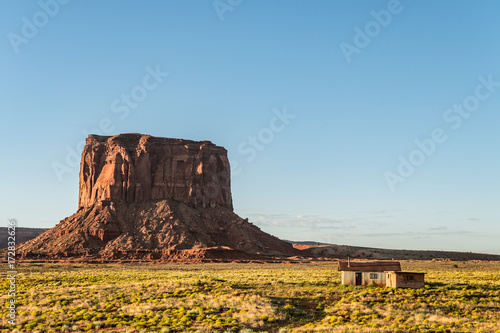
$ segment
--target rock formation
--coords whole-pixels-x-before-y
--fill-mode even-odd
[[[226,150],[208,141],[197,142],[188,140],[153,137],[148,135],[129,134],[110,137],[91,135],[87,138],[82,157],[80,175],[79,207],[88,207],[97,202],[108,201],[120,201],[128,203],[139,202],[151,199],[160,199],[171,198],[184,203],[194,208],[201,207],[224,207],[232,210],[232,201],[230,189],[230,169]]]
[[[132,258],[168,260],[172,258],[207,255],[207,250],[212,248],[211,257],[216,253],[224,253],[224,257],[256,255],[290,255],[296,253],[292,245],[266,233],[233,212],[230,184],[230,168],[226,150],[208,141],[197,142],[188,140],[161,138],[138,134],[121,134],[112,137],[92,135],[88,137],[82,154],[80,174],[78,211],[38,237],[20,245],[17,251],[25,258],[38,258],[87,257],[111,259]],[[212,249],[225,250],[217,252]]]

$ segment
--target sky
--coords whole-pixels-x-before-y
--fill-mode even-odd
[[[500,254],[500,176],[500,135],[500,44],[498,40],[500,3],[491,1],[385,1],[279,0],[135,1],[57,0],[25,1],[0,1],[0,106],[2,122],[0,176],[0,222],[15,218],[19,227],[51,227],[77,210],[79,159],[87,134],[141,133],[156,136],[210,141],[227,149],[232,167],[232,190],[235,212],[282,239],[385,248],[468,251]]]

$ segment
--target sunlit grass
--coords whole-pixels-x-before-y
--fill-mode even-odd
[[[420,290],[341,286],[336,264],[314,263],[292,265],[272,264],[138,265],[104,265],[18,264],[17,287],[17,327],[7,327],[7,281],[2,279],[0,294],[2,305],[2,329],[6,332],[16,329],[20,332],[248,332],[256,331],[285,332],[491,332],[500,331],[500,263],[403,262],[404,270],[426,272],[426,287]]]

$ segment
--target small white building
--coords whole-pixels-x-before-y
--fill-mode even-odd
[[[399,262],[395,261],[349,261],[339,261],[338,269],[341,273],[342,284],[346,285],[361,286],[373,285],[382,286],[386,286],[387,275],[386,272],[391,271],[396,272],[401,270],[401,266]]]

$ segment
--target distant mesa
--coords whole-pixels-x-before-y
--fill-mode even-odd
[[[139,134],[122,134],[114,136],[89,135],[82,153],[79,183],[79,200],[77,212],[61,221],[58,225],[18,247],[18,251],[24,259],[44,259],[83,258],[87,260],[112,260],[145,259],[169,261],[184,260],[204,260],[208,258],[243,259],[251,260],[272,256],[294,255],[298,251],[290,244],[266,233],[233,212],[230,179],[230,168],[226,149],[210,142],[156,137]]]
[[[47,228],[35,228],[15,227],[15,240],[17,244],[30,240],[36,237],[42,233],[48,230]],[[8,242],[12,239],[8,239],[9,233],[8,235],[9,229],[6,227],[0,227],[0,235],[3,235],[0,238],[0,249],[7,248],[8,246]]]

